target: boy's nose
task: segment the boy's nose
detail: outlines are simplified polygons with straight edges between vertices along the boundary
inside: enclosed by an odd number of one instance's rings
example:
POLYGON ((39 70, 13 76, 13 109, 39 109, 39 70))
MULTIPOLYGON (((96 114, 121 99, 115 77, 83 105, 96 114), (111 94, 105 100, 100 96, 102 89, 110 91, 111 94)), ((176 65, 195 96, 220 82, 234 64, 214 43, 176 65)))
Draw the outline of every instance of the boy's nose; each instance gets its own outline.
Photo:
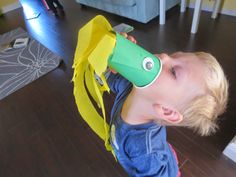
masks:
POLYGON ((161 63, 166 62, 170 59, 170 56, 169 55, 165 53, 160 53, 162 54, 157 54, 157 57, 163 62, 161 63))

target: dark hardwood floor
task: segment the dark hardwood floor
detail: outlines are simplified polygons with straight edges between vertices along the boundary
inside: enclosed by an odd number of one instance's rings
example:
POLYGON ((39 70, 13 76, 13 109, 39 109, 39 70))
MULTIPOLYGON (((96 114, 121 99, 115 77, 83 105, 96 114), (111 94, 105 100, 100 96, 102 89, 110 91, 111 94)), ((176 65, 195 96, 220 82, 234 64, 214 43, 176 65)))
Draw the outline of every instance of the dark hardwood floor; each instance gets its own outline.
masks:
MULTIPOLYGON (((61 1, 64 6, 66 16, 55 18, 50 12, 46 11, 40 0, 33 1, 27 0, 21 0, 22 3, 26 3, 36 12, 42 13, 37 19, 25 20, 22 8, 9 12, 0 18, 0 34, 19 27, 25 29, 32 36, 55 53, 63 58, 63 62, 60 67, 0 101, 0 177, 88 177, 92 176, 107 177, 127 176, 121 166, 116 162, 111 154, 105 150, 103 143, 89 128, 79 115, 73 97, 73 86, 71 82, 73 71, 71 67, 73 62, 73 57, 77 41, 77 32, 84 24, 96 15, 101 14, 106 16, 113 26, 123 22, 133 25, 135 29, 131 34, 137 38, 139 44, 152 53, 182 51, 206 51, 211 53, 217 58, 224 68, 230 82, 230 100, 227 112, 221 116, 220 129, 215 135, 208 137, 201 137, 186 129, 172 127, 168 128, 168 140, 175 148, 179 157, 182 176, 187 177, 236 177, 236 165, 229 159, 222 154, 223 149, 236 133, 235 107, 236 103, 236 81, 235 77, 236 55, 236 17, 221 15, 215 20, 211 19, 209 12, 202 12, 198 33, 194 36, 190 33, 193 10, 188 9, 186 13, 181 14, 178 5, 167 12, 167 20, 164 26, 159 26, 159 19, 156 18, 147 24, 140 23, 91 8, 83 8, 73 0, 67 1, 61 1)), ((106 96, 107 107, 111 107, 113 97, 106 96)))

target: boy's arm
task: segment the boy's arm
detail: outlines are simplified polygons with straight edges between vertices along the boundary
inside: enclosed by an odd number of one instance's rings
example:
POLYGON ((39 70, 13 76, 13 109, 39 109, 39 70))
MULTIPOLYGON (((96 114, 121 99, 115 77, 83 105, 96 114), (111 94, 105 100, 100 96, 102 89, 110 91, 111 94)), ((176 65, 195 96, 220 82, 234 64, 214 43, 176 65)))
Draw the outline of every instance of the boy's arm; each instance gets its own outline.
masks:
POLYGON ((173 176, 171 175, 169 167, 165 159, 167 157, 161 157, 163 158, 163 162, 160 156, 156 151, 155 153, 149 154, 145 154, 141 156, 134 158, 132 158, 132 161, 134 165, 133 169, 135 169, 134 172, 133 176, 139 176, 146 177, 144 176, 161 177, 169 177, 173 176))
POLYGON ((154 144, 147 140, 147 137, 141 132, 138 133, 133 135, 126 139, 126 143, 124 149, 126 154, 129 159, 131 167, 129 167, 136 170, 132 170, 132 174, 128 175, 134 176, 138 176, 142 177, 146 176, 159 177, 167 177, 178 176, 178 167, 177 165, 178 163, 175 157, 171 156, 172 152, 168 143, 160 140, 155 139, 155 144, 154 144))
POLYGON ((113 72, 109 71, 107 72, 106 72, 105 76, 107 80, 108 85, 111 91, 116 94, 122 91, 126 88, 127 88, 128 85, 131 85, 131 83, 119 74, 118 73, 114 74, 113 72))

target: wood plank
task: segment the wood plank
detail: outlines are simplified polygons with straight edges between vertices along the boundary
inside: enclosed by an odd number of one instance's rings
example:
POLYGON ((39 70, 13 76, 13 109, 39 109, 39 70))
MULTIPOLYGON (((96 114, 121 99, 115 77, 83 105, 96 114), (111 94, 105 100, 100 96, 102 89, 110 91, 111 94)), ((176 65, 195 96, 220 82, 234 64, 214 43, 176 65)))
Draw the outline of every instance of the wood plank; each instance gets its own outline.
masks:
MULTIPOLYGON (((221 130, 215 135, 203 138, 183 128, 168 128, 168 140, 174 146, 180 161, 180 166, 183 176, 233 177, 236 173, 236 165, 222 155, 222 150, 234 135, 236 126, 234 105, 236 100, 235 89, 235 68, 236 64, 235 55, 235 40, 236 18, 222 15, 215 21, 210 18, 210 13, 202 12, 198 32, 194 37, 190 32, 193 10, 187 10, 184 15, 179 13, 179 8, 175 7, 167 12, 167 20, 165 26, 159 26, 157 18, 146 24, 140 23, 92 8, 82 8, 74 1, 62 1, 67 15, 57 19, 49 13, 39 1, 21 0, 32 4, 32 8, 37 8, 41 13, 39 18, 25 21, 22 9, 14 10, 0 18, 0 34, 19 27, 27 30, 30 34, 44 45, 63 58, 64 62, 59 68, 9 96, 5 99, 0 101, 0 176, 6 177, 31 176, 87 176, 127 176, 122 168, 105 149, 102 141, 95 135, 81 118, 74 103, 73 92, 73 86, 70 81, 73 73, 72 67, 74 52, 77 41, 77 32, 86 22, 98 14, 105 15, 112 24, 126 23, 132 25, 135 29, 131 34, 137 38, 138 44, 153 53, 184 51, 197 51, 201 50, 209 52, 216 56, 224 68, 230 80, 231 91, 228 112, 222 116, 220 123, 221 130)), ((107 116, 115 97, 106 95, 107 116)))
POLYGON ((202 173, 201 169, 196 166, 190 161, 189 160, 181 167, 180 172, 181 170, 181 177, 207 177, 207 176, 203 171, 202 173))

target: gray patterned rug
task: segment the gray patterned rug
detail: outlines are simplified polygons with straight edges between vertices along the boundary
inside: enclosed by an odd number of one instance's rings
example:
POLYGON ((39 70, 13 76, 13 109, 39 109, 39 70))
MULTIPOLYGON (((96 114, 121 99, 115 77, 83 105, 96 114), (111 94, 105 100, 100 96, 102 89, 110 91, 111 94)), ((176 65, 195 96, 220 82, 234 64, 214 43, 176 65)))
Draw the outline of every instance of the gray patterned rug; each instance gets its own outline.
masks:
POLYGON ((22 48, 7 50, 0 50, 0 100, 12 93, 44 75, 50 71, 58 67, 61 60, 58 56, 53 53, 37 41, 31 37, 21 28, 16 29, 11 31, 0 35, 0 46, 10 42, 18 38, 26 37, 30 38, 29 42, 27 46, 22 48))

